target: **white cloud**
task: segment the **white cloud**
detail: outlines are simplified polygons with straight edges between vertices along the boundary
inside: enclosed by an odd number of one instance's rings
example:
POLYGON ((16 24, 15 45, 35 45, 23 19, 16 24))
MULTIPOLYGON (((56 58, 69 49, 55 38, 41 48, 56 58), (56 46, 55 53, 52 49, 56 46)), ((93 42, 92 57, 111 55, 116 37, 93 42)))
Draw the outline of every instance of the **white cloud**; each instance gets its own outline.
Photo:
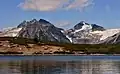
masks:
POLYGON ((93 1, 91 0, 24 0, 24 2, 20 3, 21 4, 17 5, 23 9, 28 10, 43 11, 50 11, 62 9, 64 10, 68 9, 66 10, 73 9, 77 9, 75 8, 79 9, 83 9, 83 8, 88 6, 92 4, 93 1))
POLYGON ((57 27, 63 27, 67 26, 71 24, 69 21, 57 21, 56 24, 57 27))
POLYGON ((92 2, 94 1, 91 0, 75 0, 67 6, 66 9, 80 9, 80 10, 88 6, 94 4, 92 2))
POLYGON ((56 10, 57 8, 61 8, 61 7, 64 3, 68 1, 69 0, 25 0, 24 2, 19 4, 20 7, 26 10, 32 10, 43 11, 47 11, 56 10))

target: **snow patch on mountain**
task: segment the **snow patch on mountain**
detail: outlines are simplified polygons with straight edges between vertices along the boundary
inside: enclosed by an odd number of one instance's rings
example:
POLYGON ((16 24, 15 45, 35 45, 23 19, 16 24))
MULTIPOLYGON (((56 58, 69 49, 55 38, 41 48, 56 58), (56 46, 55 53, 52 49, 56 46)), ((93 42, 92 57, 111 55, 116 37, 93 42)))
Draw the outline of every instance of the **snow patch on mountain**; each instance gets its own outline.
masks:
POLYGON ((58 36, 57 38, 54 34, 51 33, 52 36, 57 40, 58 40, 58 36))
POLYGON ((120 29, 108 29, 104 31, 94 31, 90 33, 95 34, 96 34, 101 36, 100 40, 103 40, 116 34, 120 32, 120 29))
POLYGON ((66 38, 68 38, 71 43, 73 42, 72 38, 67 35, 66 34, 66 38))
POLYGON ((64 33, 64 30, 61 30, 62 33, 64 33))
POLYGON ((2 35, 9 37, 16 37, 18 34, 22 29, 23 28, 14 28, 10 30, 3 33, 5 34, 2 35))
POLYGON ((15 27, 6 27, 8 28, 4 28, 0 31, 5 32, 10 31, 10 30, 14 28, 15 27))

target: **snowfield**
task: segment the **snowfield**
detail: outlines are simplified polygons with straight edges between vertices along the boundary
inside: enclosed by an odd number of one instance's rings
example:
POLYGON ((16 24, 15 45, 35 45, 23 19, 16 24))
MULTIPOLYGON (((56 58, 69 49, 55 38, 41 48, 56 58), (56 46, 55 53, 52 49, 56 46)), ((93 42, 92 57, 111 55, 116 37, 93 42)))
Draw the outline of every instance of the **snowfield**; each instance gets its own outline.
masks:
POLYGON ((90 33, 95 34, 96 34, 101 36, 100 40, 103 40, 116 34, 120 32, 120 29, 108 29, 104 31, 94 31, 90 33))
POLYGON ((4 36, 11 37, 16 37, 18 34, 22 29, 23 28, 14 28, 8 31, 4 32, 4 36))

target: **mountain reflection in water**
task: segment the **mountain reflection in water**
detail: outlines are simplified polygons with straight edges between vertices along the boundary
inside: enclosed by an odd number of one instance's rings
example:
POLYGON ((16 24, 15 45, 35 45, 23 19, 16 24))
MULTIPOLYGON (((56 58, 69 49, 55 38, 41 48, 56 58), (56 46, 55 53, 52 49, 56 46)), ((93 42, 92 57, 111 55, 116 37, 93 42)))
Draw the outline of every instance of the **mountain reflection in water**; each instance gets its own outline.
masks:
POLYGON ((120 61, 118 60, 119 61, 107 60, 88 60, 72 61, 58 61, 42 60, 17 60, 19 61, 13 60, 3 60, 1 61, 0 62, 0 74, 120 74, 120 61))

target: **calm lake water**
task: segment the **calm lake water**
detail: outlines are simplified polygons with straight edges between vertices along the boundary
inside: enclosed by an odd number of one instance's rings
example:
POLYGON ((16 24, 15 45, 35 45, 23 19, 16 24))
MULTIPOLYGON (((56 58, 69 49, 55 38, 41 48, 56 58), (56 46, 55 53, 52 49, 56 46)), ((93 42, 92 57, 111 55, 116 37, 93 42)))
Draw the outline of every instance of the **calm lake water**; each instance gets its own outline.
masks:
POLYGON ((0 74, 120 74, 120 56, 0 56, 0 74))

